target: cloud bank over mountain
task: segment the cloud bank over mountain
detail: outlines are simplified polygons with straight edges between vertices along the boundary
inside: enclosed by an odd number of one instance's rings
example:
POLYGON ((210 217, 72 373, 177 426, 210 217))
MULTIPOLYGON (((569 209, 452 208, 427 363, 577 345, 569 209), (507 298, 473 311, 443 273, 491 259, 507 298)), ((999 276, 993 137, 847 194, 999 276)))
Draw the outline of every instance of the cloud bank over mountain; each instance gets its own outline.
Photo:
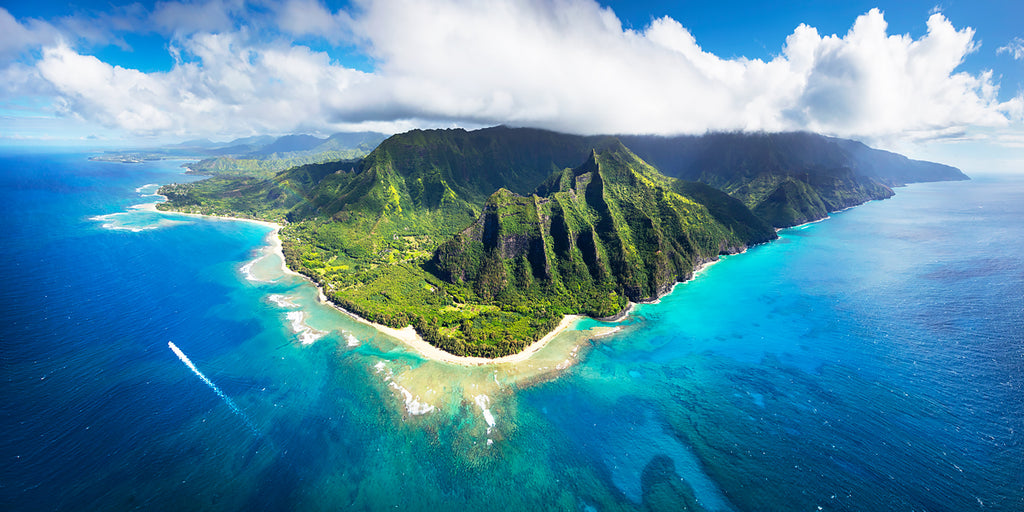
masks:
POLYGON ((590 0, 489 1, 443 0, 428 2, 397 0, 364 1, 333 12, 314 0, 295 0, 258 9, 235 2, 159 3, 151 11, 135 6, 93 19, 19 20, 0 8, 0 73, 7 81, 0 89, 7 98, 29 95, 49 97, 60 114, 133 134, 228 135, 357 129, 396 131, 429 126, 476 126, 503 123, 578 133, 700 133, 710 130, 804 130, 868 139, 929 140, 964 137, 973 128, 1019 127, 1024 117, 1024 93, 1000 102, 998 81, 991 71, 973 74, 958 70, 965 58, 980 49, 973 28, 956 26, 939 12, 927 18, 927 33, 918 38, 890 33, 883 13, 875 8, 857 18, 845 35, 823 35, 807 24, 796 27, 772 59, 723 58, 705 51, 681 21, 661 16, 640 29, 626 28, 614 12, 590 0), (89 42, 133 32, 164 35, 173 64, 168 70, 147 72, 115 66, 87 53, 89 42), (347 67, 337 52, 355 54, 373 63, 368 71, 347 67))

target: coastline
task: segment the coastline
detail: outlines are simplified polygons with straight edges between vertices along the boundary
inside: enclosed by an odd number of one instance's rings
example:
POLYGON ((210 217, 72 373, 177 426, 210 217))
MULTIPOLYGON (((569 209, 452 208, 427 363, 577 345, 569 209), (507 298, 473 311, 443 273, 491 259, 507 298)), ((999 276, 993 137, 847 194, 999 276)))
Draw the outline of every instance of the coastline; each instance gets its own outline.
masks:
POLYGON ((280 269, 284 274, 302 277, 308 279, 303 275, 288 268, 283 251, 283 244, 281 239, 279 233, 283 226, 274 222, 236 217, 187 213, 182 212, 157 210, 154 205, 154 211, 159 211, 165 213, 201 218, 253 223, 273 229, 266 237, 267 243, 263 248, 268 254, 272 253, 279 256, 281 263, 280 269))
POLYGON ((321 303, 331 306, 359 322, 372 327, 379 332, 398 340, 425 358, 434 361, 463 366, 479 366, 505 364, 516 364, 526 362, 536 353, 546 346, 550 341, 574 324, 585 317, 578 315, 565 315, 557 326, 538 340, 532 343, 520 352, 496 358, 489 358, 474 356, 460 356, 446 352, 441 349, 426 342, 415 330, 410 324, 399 329, 372 322, 353 313, 330 301, 323 292, 321 287, 317 286, 319 299, 321 303))
MULTIPOLYGON (((279 234, 283 226, 274 222, 238 217, 189 213, 172 210, 159 210, 156 205, 167 201, 167 197, 154 192, 153 196, 164 199, 159 201, 132 206, 133 209, 164 213, 189 217, 215 219, 231 221, 255 223, 272 229, 271 233, 266 236, 269 242, 264 249, 279 256, 281 263, 281 269, 284 274, 305 277, 298 273, 288 268, 283 251, 283 243, 279 234)), ((192 171, 187 166, 186 171, 192 171)))
POLYGON ((267 243, 263 250, 277 255, 281 262, 281 271, 286 274, 301 277, 317 288, 319 301, 323 304, 331 306, 359 322, 372 327, 379 332, 398 340, 425 358, 436 361, 465 366, 480 366, 492 364, 514 364, 524 362, 545 346, 556 336, 584 317, 580 315, 565 315, 555 328, 520 352, 492 359, 472 356, 460 356, 446 352, 426 342, 411 325, 399 329, 372 322, 330 301, 326 296, 321 286, 307 277, 288 268, 283 251, 283 244, 279 234, 282 226, 273 222, 235 217, 189 213, 173 211, 158 210, 155 203, 146 204, 144 209, 171 214, 202 218, 255 223, 273 229, 266 237, 267 243))
MULTIPOLYGON (((581 315, 564 315, 555 328, 519 352, 496 358, 488 358, 476 356, 461 356, 449 353, 425 341, 415 330, 412 325, 396 328, 370 321, 332 302, 325 294, 322 286, 306 276, 287 268, 279 232, 282 226, 276 223, 243 218, 183 213, 183 215, 252 222, 273 228, 272 232, 268 235, 269 243, 265 248, 279 256, 283 273, 301 277, 317 288, 318 302, 332 307, 356 321, 369 326, 381 333, 398 340, 428 360, 463 366, 479 366, 509 364, 513 365, 526 362, 557 336, 580 321, 588 317, 581 315)), ((712 265, 721 261, 720 256, 715 259, 701 263, 688 280, 675 282, 666 292, 651 300, 643 301, 639 304, 657 304, 661 298, 674 292, 676 286, 693 280, 712 265)), ((619 322, 630 315, 637 304, 631 301, 621 312, 611 317, 594 319, 602 322, 611 323, 619 322)), ((621 330, 622 326, 617 326, 595 336, 595 338, 609 336, 621 330)))
POLYGON ((792 226, 780 228, 775 228, 776 234, 784 230, 792 229, 796 229, 805 227, 830 219, 832 213, 838 213, 861 205, 854 205, 835 212, 831 212, 827 215, 819 219, 805 222, 804 223, 792 226))
MULTIPOLYGON (((844 207, 840 209, 832 211, 827 211, 825 216, 816 220, 812 220, 799 224, 791 226, 778 228, 778 227, 774 228, 777 234, 778 233, 784 230, 802 228, 830 219, 832 214, 841 213, 863 205, 873 201, 881 201, 889 198, 883 198, 879 199, 869 199, 863 202, 844 207)), ((905 187, 913 183, 901 185, 899 187, 905 187)))
MULTIPOLYGON (((719 255, 716 259, 703 262, 696 267, 689 278, 683 281, 677 281, 666 291, 653 298, 642 300, 638 302, 629 301, 624 309, 618 313, 609 317, 595 318, 595 320, 609 323, 618 322, 629 316, 637 305, 658 304, 662 298, 673 293, 678 285, 687 283, 695 279, 713 265, 721 261, 724 255, 719 255)), ((741 254, 745 253, 747 249, 745 249, 734 254, 741 254)))
MULTIPOLYGON (((283 251, 283 243, 280 237, 281 225, 273 222, 245 218, 158 210, 155 202, 138 206, 138 208, 176 215, 232 221, 255 223, 273 229, 266 237, 266 245, 262 248, 267 254, 274 253, 279 257, 283 274, 301 277, 317 288, 319 302, 332 307, 353 319, 399 341, 426 359, 439 362, 463 366, 479 366, 509 364, 514 365, 526 362, 557 336, 586 317, 582 315, 565 315, 555 328, 519 352, 496 358, 488 358, 476 356, 461 356, 449 353, 427 342, 409 325, 399 329, 370 321, 334 303, 328 299, 321 286, 308 277, 288 268, 283 251)), ((642 301, 639 304, 656 304, 664 296, 672 293, 678 285, 691 281, 712 265, 722 260, 720 257, 700 264, 687 281, 677 281, 664 293, 653 299, 642 301)), ((630 301, 622 311, 610 317, 594 319, 601 322, 610 323, 618 322, 632 314, 637 303, 630 301)), ((604 337, 619 331, 622 327, 614 327, 596 337, 604 337)), ((166 202, 166 197, 154 194, 163 198, 166 202)))

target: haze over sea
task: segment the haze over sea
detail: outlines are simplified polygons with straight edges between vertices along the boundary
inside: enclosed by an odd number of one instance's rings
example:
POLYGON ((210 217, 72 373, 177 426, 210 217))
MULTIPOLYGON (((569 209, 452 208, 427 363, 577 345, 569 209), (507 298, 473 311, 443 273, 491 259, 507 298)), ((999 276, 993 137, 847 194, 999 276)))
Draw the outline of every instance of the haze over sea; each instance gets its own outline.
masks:
POLYGON ((187 181, 178 162, 127 164, 88 161, 86 154, 16 154, 0 155, 0 202, 5 260, 0 291, 0 429, 0 510, 319 510, 323 509, 496 510, 1024 510, 1024 179, 980 176, 969 182, 920 184, 898 189, 896 197, 838 213, 825 221, 783 231, 779 240, 724 259, 655 304, 638 306, 613 336, 593 337, 597 321, 583 320, 541 352, 531 366, 466 368, 432 362, 315 300, 316 291, 307 281, 280 273, 278 257, 262 249, 270 228, 251 223, 181 216, 130 207, 155 201, 156 184, 187 181))

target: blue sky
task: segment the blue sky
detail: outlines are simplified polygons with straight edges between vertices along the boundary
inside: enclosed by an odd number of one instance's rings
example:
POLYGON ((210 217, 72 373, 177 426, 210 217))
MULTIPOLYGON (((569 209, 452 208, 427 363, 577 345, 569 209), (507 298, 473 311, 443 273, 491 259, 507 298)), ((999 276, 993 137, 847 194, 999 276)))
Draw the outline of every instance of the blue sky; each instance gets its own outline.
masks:
POLYGON ((807 130, 853 138, 920 157, 939 159, 969 168, 1024 169, 1024 8, 1020 1, 862 2, 707 2, 594 0, 431 0, 360 0, 355 2, 210 0, 126 3, 108 1, 16 2, 0 6, 0 144, 146 145, 203 137, 220 140, 255 134, 316 133, 366 129, 394 132, 420 127, 478 127, 502 123, 580 133, 702 133, 708 130, 807 130))

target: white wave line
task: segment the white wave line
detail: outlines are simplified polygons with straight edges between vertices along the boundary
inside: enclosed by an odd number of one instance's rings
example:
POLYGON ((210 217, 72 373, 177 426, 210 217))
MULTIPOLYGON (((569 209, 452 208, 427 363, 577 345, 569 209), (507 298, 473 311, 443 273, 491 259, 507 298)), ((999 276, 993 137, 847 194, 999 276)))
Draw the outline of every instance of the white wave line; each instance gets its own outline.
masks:
POLYGON ((227 396, 209 379, 201 372, 196 367, 191 361, 174 343, 169 341, 168 346, 184 364, 215 392, 232 410, 235 414, 242 418, 245 423, 257 436, 259 433, 255 426, 251 421, 240 409, 231 398, 227 396))

